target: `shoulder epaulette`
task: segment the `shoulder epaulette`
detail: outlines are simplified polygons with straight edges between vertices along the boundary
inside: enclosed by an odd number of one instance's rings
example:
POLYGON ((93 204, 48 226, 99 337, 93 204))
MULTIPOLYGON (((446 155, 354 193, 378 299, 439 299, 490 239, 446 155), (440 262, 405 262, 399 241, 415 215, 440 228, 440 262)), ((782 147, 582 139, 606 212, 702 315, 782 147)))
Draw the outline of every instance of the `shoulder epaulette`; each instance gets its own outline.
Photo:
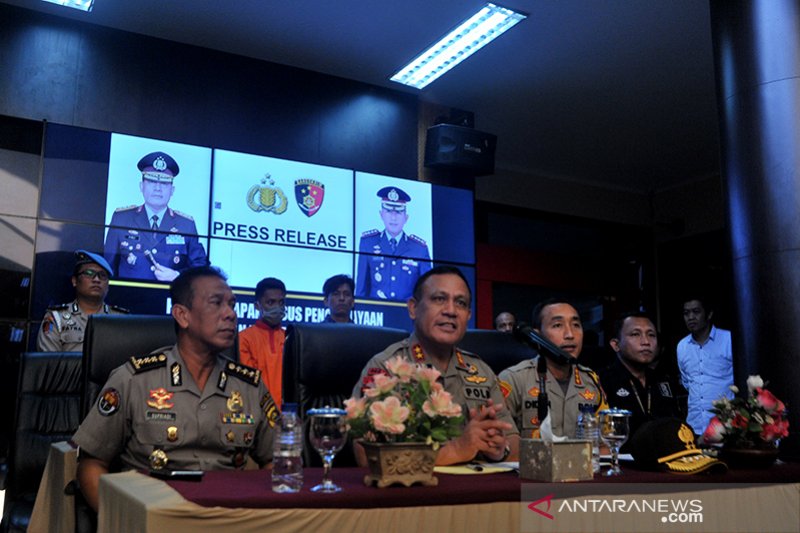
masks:
POLYGON ((424 246, 427 246, 426 241, 423 239, 413 234, 408 234, 408 237, 412 240, 424 246))
POLYGON ((187 219, 191 221, 194 221, 193 217, 190 215, 174 209, 170 209, 174 214, 187 219))
POLYGON ((380 230, 376 229, 371 229, 373 230, 369 230, 362 233, 361 237, 368 237, 375 236, 379 234, 380 234, 380 230))
POLYGON ((70 307, 70 303, 63 303, 65 304, 60 304, 48 306, 47 310, 54 311, 59 311, 67 309, 70 307))
POLYGON ((258 386, 260 379, 260 370, 244 365, 230 361, 227 364, 225 369, 228 374, 254 386, 258 386))
POLYGON ((126 211, 138 208, 140 206, 136 205, 132 205, 130 206, 120 207, 115 210, 115 213, 126 211))
POLYGON ((162 353, 152 355, 149 355, 141 357, 131 357, 129 361, 133 368, 136 374, 158 368, 166 367, 167 358, 166 354, 162 353))
POLYGON ((126 314, 130 314, 130 310, 126 308, 120 306, 114 305, 109 305, 110 309, 112 309, 120 313, 126 314))

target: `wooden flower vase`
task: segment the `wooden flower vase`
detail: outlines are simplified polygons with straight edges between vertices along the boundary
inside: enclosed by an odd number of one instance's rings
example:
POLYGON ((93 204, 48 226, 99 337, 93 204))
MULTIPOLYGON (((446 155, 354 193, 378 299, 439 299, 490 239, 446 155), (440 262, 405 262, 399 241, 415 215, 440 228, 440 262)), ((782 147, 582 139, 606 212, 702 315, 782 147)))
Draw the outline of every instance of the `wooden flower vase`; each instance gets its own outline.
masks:
POLYGON ((420 484, 424 486, 438 486, 438 479, 433 474, 438 450, 434 450, 429 444, 412 442, 404 443, 380 443, 362 442, 367 457, 370 473, 364 477, 364 483, 368 486, 376 484, 380 489, 391 485, 400 484, 409 487, 415 484, 420 484))

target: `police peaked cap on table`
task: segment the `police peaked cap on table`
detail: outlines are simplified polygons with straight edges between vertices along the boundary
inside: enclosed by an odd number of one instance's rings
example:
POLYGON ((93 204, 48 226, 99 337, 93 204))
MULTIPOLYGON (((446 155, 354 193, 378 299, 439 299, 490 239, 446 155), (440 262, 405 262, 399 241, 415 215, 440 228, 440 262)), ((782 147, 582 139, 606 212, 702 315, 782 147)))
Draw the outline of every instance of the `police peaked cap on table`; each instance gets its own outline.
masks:
POLYGON ((138 169, 142 172, 142 176, 145 180, 167 183, 172 183, 174 177, 178 175, 180 168, 176 161, 170 155, 163 152, 157 151, 148 154, 141 158, 137 165, 138 169))
POLYGON ((103 256, 81 249, 74 251, 75 260, 74 273, 78 274, 78 267, 85 264, 94 263, 98 265, 106 271, 110 277, 113 277, 114 273, 108 262, 104 258, 103 256))
POLYGON ((384 209, 391 211, 405 211, 406 207, 406 203, 410 201, 411 197, 404 191, 396 187, 391 186, 389 187, 384 187, 377 192, 377 196, 381 199, 381 204, 384 209))
POLYGON ((695 446, 695 436, 690 427, 677 418, 661 418, 644 423, 636 432, 631 439, 630 445, 631 453, 638 467, 653 470, 661 470, 678 474, 693 474, 709 470, 718 473, 724 473, 727 469, 727 465, 715 458, 704 455, 702 451, 695 446))

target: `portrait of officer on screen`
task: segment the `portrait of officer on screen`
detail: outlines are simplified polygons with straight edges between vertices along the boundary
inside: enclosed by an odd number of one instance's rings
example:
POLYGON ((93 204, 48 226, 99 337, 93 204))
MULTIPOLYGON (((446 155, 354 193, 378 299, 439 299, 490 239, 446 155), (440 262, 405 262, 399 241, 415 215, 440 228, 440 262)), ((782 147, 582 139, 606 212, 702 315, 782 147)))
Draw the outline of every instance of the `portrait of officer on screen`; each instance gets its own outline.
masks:
POLYGON ((175 182, 182 169, 174 157, 165 151, 153 151, 142 156, 137 163, 139 182, 138 186, 144 203, 117 208, 113 213, 104 246, 104 257, 121 278, 171 282, 185 268, 208 265, 205 249, 198 239, 196 222, 192 216, 171 207, 170 203, 176 188, 175 182))
POLYGON ((431 268, 431 258, 426 241, 416 235, 408 233, 404 229, 409 219, 408 206, 412 201, 411 196, 398 186, 386 186, 377 191, 377 195, 380 199, 379 215, 384 229, 372 229, 365 232, 360 236, 356 296, 384 300, 405 301, 410 297, 417 279, 431 268))

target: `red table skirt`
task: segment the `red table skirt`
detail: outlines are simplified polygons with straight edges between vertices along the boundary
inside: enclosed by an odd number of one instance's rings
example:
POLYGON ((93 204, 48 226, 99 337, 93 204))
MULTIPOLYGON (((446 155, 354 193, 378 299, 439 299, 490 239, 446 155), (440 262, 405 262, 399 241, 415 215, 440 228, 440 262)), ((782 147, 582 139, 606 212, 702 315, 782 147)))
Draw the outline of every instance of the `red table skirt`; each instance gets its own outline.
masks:
MULTIPOLYGON (((171 481, 167 483, 188 500, 202 506, 218 506, 232 508, 346 508, 403 507, 426 505, 460 505, 521 500, 521 486, 535 481, 520 480, 516 473, 477 475, 458 475, 436 474, 440 484, 435 487, 414 486, 409 488, 397 486, 381 489, 365 486, 363 481, 367 469, 333 467, 332 479, 345 490, 334 494, 311 493, 310 488, 322 481, 322 468, 305 468, 305 481, 301 492, 294 494, 272 493, 269 471, 219 471, 207 472, 201 482, 171 481)), ((684 483, 779 483, 800 482, 800 463, 788 463, 773 466, 764 470, 731 470, 725 474, 676 475, 667 473, 638 471, 623 465, 625 475, 611 478, 596 476, 594 480, 581 483, 636 483, 645 484, 684 483)))

